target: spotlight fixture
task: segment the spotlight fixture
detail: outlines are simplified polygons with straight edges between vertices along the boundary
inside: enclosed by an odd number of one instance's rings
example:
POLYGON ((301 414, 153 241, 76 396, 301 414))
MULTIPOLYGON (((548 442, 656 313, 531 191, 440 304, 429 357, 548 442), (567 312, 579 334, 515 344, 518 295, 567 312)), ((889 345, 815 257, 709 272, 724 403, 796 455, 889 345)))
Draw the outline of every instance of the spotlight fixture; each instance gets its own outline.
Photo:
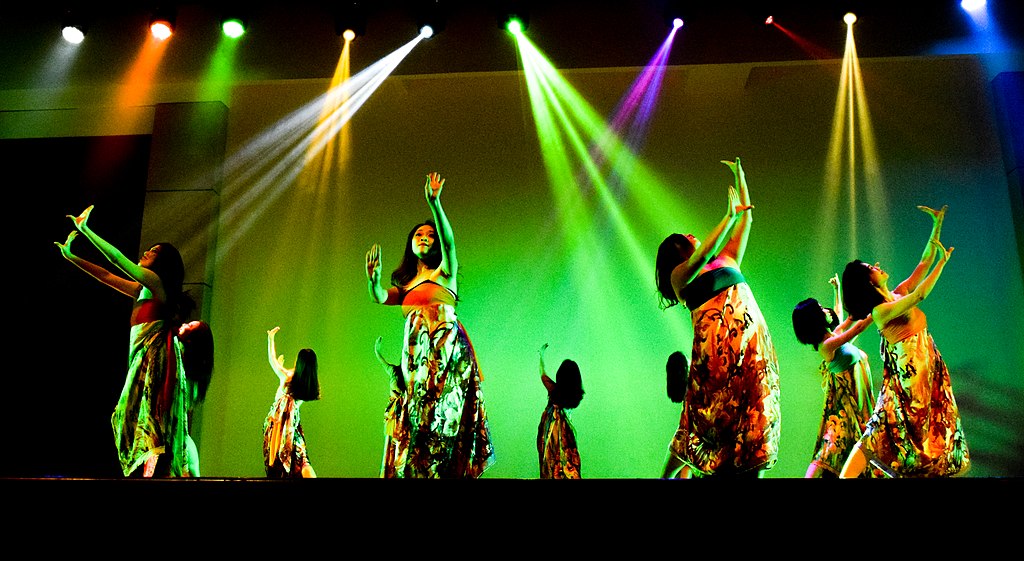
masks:
POLYGON ((153 36, 159 40, 164 40, 168 38, 173 34, 176 15, 174 8, 157 8, 154 12, 150 24, 150 29, 153 36))
POLYGON ((359 36, 365 35, 367 22, 367 9, 363 2, 355 1, 348 1, 339 3, 335 16, 335 32, 349 42, 359 36))
POLYGON ((526 31, 529 26, 529 13, 527 1, 519 1, 512 0, 502 3, 497 12, 498 21, 499 27, 508 31, 514 34, 518 34, 526 31))
POLYGON ((665 23, 674 29, 678 29, 684 25, 684 12, 681 6, 684 3, 680 0, 667 0, 664 5, 662 15, 665 23))
POLYGON ((444 30, 448 12, 447 0, 418 0, 414 7, 415 10, 414 14, 421 36, 428 38, 444 30))
POLYGON ((233 16, 223 18, 222 23, 222 30, 225 36, 234 39, 240 37, 246 33, 246 22, 244 18, 233 16))
POLYGON ((765 25, 772 25, 774 22, 773 16, 768 16, 765 21, 765 25))
POLYGON ((849 26, 852 26, 857 20, 857 16, 851 12, 852 13, 849 13, 845 14, 843 19, 845 23, 849 26))
POLYGON ((63 37, 68 43, 77 44, 81 43, 84 39, 87 29, 84 18, 76 12, 71 10, 67 10, 64 15, 63 19, 61 32, 63 37))

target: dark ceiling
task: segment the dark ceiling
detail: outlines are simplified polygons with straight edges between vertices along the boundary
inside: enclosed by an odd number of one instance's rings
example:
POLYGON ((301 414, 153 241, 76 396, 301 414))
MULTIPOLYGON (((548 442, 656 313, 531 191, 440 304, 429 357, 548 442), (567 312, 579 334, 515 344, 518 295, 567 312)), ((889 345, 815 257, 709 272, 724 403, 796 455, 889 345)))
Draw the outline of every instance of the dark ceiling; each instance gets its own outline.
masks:
MULTIPOLYGON (((607 1, 550 0, 519 3, 530 17, 527 35, 557 68, 633 67, 645 65, 668 35, 667 14, 677 4, 686 24, 677 34, 668 64, 679 65, 812 60, 842 57, 847 35, 842 15, 852 10, 860 18, 853 29, 858 56, 865 58, 974 53, 979 49, 971 38, 972 26, 956 0, 930 0, 926 3, 866 1, 774 2, 679 2, 675 0, 631 0, 607 1), (769 14, 786 30, 764 24, 769 14)), ((338 7, 353 2, 261 2, 248 8, 249 32, 239 43, 235 66, 237 80, 326 78, 332 76, 341 47, 334 23, 338 7)), ((394 74, 423 74, 517 70, 520 64, 513 39, 498 26, 498 15, 506 11, 501 0, 426 0, 426 4, 442 6, 448 13, 444 30, 421 44, 399 65, 394 74)), ((52 58, 63 7, 42 2, 37 6, 6 7, 0 18, 0 90, 38 87, 39 64, 52 58)), ((74 67, 68 71, 66 83, 118 78, 144 39, 152 8, 91 7, 89 33, 74 67)), ((177 4, 177 29, 161 66, 161 80, 186 80, 200 72, 220 39, 218 21, 226 9, 221 3, 177 4)), ((425 2, 382 0, 361 3, 366 9, 366 33, 352 44, 351 58, 353 73, 392 52, 415 36, 417 9, 425 2)), ((988 0, 992 21, 1020 52, 1024 24, 1022 0, 988 0)))

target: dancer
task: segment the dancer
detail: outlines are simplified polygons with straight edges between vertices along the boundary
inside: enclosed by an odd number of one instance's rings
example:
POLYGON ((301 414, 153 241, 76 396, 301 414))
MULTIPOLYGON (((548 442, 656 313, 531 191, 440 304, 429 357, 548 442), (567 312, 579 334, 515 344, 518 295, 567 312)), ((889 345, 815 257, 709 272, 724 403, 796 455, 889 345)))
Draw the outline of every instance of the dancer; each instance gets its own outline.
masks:
POLYGON ((375 243, 366 254, 368 289, 372 301, 380 304, 401 306, 405 319, 402 372, 406 386, 406 410, 409 439, 407 461, 396 477, 477 478, 494 462, 494 453, 488 429, 481 386, 483 378, 472 346, 463 325, 456 316, 458 261, 451 226, 442 208, 440 196, 445 180, 436 172, 427 176, 423 191, 434 220, 415 225, 406 241, 403 259, 391 276, 392 287, 385 290, 381 285, 381 247, 375 243))
POLYGON ((777 459, 781 422, 779 396, 779 369, 776 354, 767 325, 740 267, 745 251, 752 219, 749 193, 744 172, 738 157, 734 162, 722 161, 732 170, 736 187, 730 186, 728 212, 702 243, 692 235, 671 234, 659 246, 656 264, 656 283, 663 310, 682 302, 690 309, 694 335, 690 364, 690 385, 684 401, 679 428, 669 449, 679 463, 689 466, 692 476, 762 476, 763 472, 773 467, 777 459))
POLYGON ((390 363, 383 355, 381 349, 382 337, 377 337, 374 348, 375 356, 382 367, 389 380, 389 399, 384 416, 385 432, 384 453, 382 462, 381 473, 381 478, 395 478, 404 471, 407 457, 409 436, 406 409, 406 386, 400 365, 390 363))
POLYGON ((280 381, 273 404, 264 423, 263 451, 265 472, 268 478, 315 478, 316 474, 309 460, 300 419, 300 408, 303 402, 320 399, 317 356, 312 349, 304 348, 299 351, 292 369, 284 366, 284 355, 278 355, 276 351, 275 336, 281 327, 275 327, 268 331, 268 357, 272 368, 280 381))
POLYGON ((843 274, 843 302, 848 313, 855 319, 871 317, 881 336, 880 350, 883 362, 883 380, 872 415, 862 436, 843 467, 841 478, 858 477, 868 465, 892 477, 931 477, 964 475, 970 468, 970 457, 951 383, 949 372, 927 326, 926 316, 918 307, 931 293, 954 249, 944 247, 939 238, 947 207, 937 211, 925 206, 917 206, 933 219, 932 231, 919 263, 909 277, 892 290, 888 288, 889 275, 876 264, 872 266, 858 259, 848 263, 843 274))
POLYGON ((539 350, 541 380, 548 393, 548 403, 542 415, 538 429, 537 444, 541 479, 581 479, 581 462, 576 439, 575 431, 570 418, 570 411, 578 406, 584 395, 580 369, 575 361, 568 359, 563 360, 556 373, 556 377, 554 381, 547 375, 544 362, 544 353, 549 346, 546 342, 539 350))
POLYGON ((867 355, 852 342, 873 322, 869 316, 858 321, 843 317, 841 290, 838 274, 829 279, 834 291, 834 308, 826 308, 812 297, 797 304, 791 315, 796 337, 801 343, 813 346, 822 359, 819 369, 822 379, 822 388, 825 395, 822 419, 812 459, 805 474, 807 478, 837 478, 849 454, 861 435, 874 407, 871 373, 867 355))
POLYGON ((93 204, 77 216, 68 215, 75 227, 63 244, 56 242, 64 258, 100 282, 133 299, 127 376, 111 419, 115 443, 123 475, 131 477, 200 477, 198 450, 190 434, 191 416, 194 408, 205 396, 213 368, 213 344, 209 326, 202 322, 182 323, 196 305, 183 290, 184 266, 180 254, 172 244, 164 242, 152 245, 136 263, 93 231, 88 222, 94 208, 93 204), (71 244, 80 231, 126 278, 73 254, 71 244), (185 349, 182 344, 187 341, 196 341, 195 348, 185 349), (186 369, 183 355, 192 366, 186 369))

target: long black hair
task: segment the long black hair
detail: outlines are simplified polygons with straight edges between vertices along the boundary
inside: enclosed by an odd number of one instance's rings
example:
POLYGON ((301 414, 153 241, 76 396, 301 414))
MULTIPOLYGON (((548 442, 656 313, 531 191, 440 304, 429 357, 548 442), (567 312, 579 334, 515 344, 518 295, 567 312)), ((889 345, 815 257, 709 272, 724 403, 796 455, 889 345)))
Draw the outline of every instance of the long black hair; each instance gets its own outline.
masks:
POLYGON ((578 364, 574 361, 570 359, 564 359, 556 372, 555 385, 551 393, 550 400, 556 405, 564 409, 572 409, 578 406, 582 399, 584 394, 581 373, 578 364))
POLYGON ((671 277, 673 270, 691 256, 696 249, 690 239, 680 233, 673 233, 664 239, 658 249, 656 259, 656 274, 655 281, 659 299, 659 304, 662 309, 666 309, 679 303, 671 281, 671 277))
POLYGON ((843 305, 850 317, 857 320, 863 319, 870 315, 875 307, 885 301, 884 297, 870 279, 871 270, 868 264, 856 258, 847 264, 844 270, 842 278, 843 296, 843 305))
POLYGON ((198 400, 202 401, 205 397, 212 375, 214 363, 214 341, 211 328, 206 322, 197 321, 184 324, 178 329, 178 337, 182 345, 182 360, 186 377, 197 384, 198 400))
POLYGON ((309 401, 320 399, 320 387, 318 377, 318 365, 316 352, 309 348, 303 348, 298 353, 295 365, 295 369, 290 384, 290 393, 296 400, 309 401))
POLYGON ((185 323, 196 307, 196 303, 188 292, 183 290, 185 271, 183 259, 178 249, 172 244, 168 242, 153 243, 151 248, 160 247, 149 268, 160 278, 167 297, 166 305, 168 319, 174 320, 177 327, 185 323))
POLYGON ((433 220, 428 220, 418 224, 412 228, 407 236, 402 260, 398 267, 391 273, 391 285, 401 288, 406 286, 416 275, 419 259, 412 250, 412 240, 417 230, 424 225, 428 225, 435 229, 435 241, 428 253, 423 260, 424 264, 430 268, 435 269, 440 266, 442 259, 440 240, 437 235, 437 227, 433 220))

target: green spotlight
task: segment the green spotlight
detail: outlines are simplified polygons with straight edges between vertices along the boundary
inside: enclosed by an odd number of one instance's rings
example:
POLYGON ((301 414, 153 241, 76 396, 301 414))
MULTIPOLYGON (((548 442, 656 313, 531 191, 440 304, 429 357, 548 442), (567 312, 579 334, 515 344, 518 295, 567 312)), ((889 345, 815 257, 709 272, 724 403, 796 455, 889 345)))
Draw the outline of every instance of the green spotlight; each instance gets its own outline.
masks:
POLYGON ((515 35, 520 35, 523 31, 523 25, 521 20, 517 18, 510 18, 506 24, 506 29, 510 32, 515 35))
POLYGON ((233 38, 237 38, 245 34, 246 28, 244 21, 238 18, 228 18, 223 21, 222 26, 223 33, 228 37, 233 38))

